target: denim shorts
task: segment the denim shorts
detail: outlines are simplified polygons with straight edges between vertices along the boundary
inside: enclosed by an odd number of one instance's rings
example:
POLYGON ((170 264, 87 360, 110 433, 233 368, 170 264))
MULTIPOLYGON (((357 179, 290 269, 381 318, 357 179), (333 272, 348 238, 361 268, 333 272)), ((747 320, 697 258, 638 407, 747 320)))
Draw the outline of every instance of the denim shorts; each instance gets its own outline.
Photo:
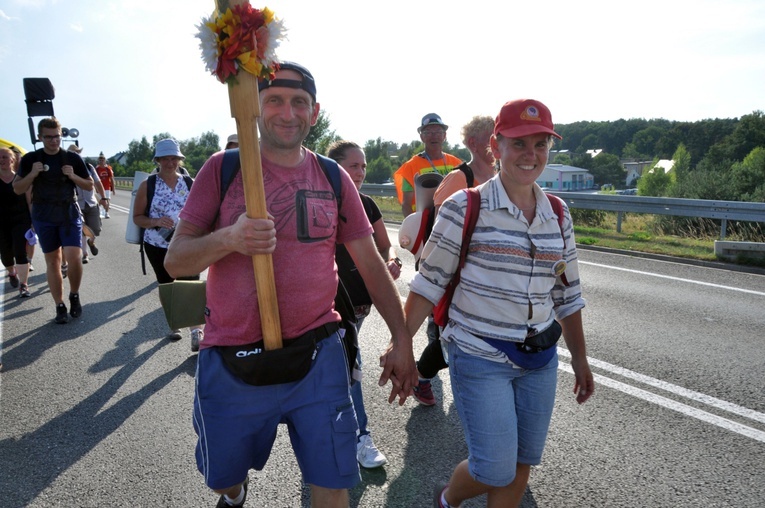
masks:
POLYGON ((452 340, 448 344, 449 366, 452 391, 462 424, 469 453, 468 461, 470 474, 476 481, 495 487, 504 487, 515 479, 516 463, 535 465, 540 463, 553 410, 557 383, 558 354, 546 365, 536 370, 517 369, 510 364, 490 361, 465 353, 452 340))
POLYGON ((66 224, 53 223, 44 221, 33 221, 34 227, 39 240, 39 245, 44 253, 50 253, 62 247, 81 247, 82 239, 82 221, 79 216, 66 224))
POLYGON ((243 481, 249 469, 262 470, 270 456, 280 422, 286 424, 294 452, 306 483, 332 489, 349 489, 361 480, 356 454, 356 436, 358 425, 350 397, 346 356, 339 335, 335 334, 317 343, 318 353, 307 376, 297 382, 265 386, 251 386, 230 373, 216 348, 211 347, 200 350, 197 364, 193 422, 198 438, 196 453, 197 466, 211 489, 225 489, 243 481))

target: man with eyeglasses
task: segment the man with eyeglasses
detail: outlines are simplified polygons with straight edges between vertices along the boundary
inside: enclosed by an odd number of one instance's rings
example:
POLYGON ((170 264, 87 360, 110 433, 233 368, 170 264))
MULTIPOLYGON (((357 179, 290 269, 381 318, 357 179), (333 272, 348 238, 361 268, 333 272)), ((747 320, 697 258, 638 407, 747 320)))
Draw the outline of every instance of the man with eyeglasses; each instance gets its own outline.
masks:
POLYGON ((103 218, 110 219, 109 212, 111 195, 116 192, 113 170, 107 163, 106 159, 102 151, 99 155, 96 170, 96 172, 103 186, 105 193, 101 202, 104 208, 104 213, 103 218))
POLYGON ((394 174, 394 178, 399 200, 402 206, 402 211, 405 217, 413 213, 416 204, 415 199, 415 175, 435 172, 443 175, 447 174, 462 163, 460 159, 450 154, 443 152, 443 145, 446 139, 446 132, 449 126, 444 124, 440 116, 434 113, 429 113, 422 118, 421 125, 417 129, 425 148, 423 152, 417 154, 403 164, 394 174))
POLYGON ((79 317, 82 312, 79 294, 82 272, 81 248, 82 220, 75 193, 76 186, 87 191, 93 190, 94 183, 83 160, 78 154, 61 149, 61 125, 56 118, 45 118, 38 123, 38 138, 43 142, 43 148, 26 154, 21 161, 20 169, 13 182, 14 191, 18 194, 23 194, 32 186, 32 221, 45 257, 47 269, 47 280, 51 295, 56 303, 56 323, 65 325, 69 320, 63 297, 62 254, 68 266, 70 313, 73 318, 79 317))

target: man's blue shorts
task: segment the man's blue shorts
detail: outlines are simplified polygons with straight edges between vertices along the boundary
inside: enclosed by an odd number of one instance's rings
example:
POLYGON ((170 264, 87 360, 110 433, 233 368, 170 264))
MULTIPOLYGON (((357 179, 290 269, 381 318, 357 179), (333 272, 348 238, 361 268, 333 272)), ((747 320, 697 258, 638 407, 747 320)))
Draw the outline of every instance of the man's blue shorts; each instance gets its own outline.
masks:
POLYGON ((78 216, 69 223, 65 224, 42 221, 33 221, 34 228, 39 240, 40 247, 44 253, 50 253, 62 247, 81 247, 82 225, 82 219, 78 216))
POLYGON ((496 487, 503 487, 512 482, 515 477, 516 463, 535 465, 540 463, 553 411, 557 382, 558 353, 545 366, 532 370, 515 368, 511 364, 490 361, 464 352, 451 340, 447 343, 451 384, 455 402, 462 424, 469 452, 468 465, 471 476, 481 483, 496 487))
POLYGON ((266 386, 253 386, 245 383, 229 372, 216 348, 205 348, 200 351, 197 363, 194 409, 194 427, 198 437, 196 452, 197 465, 208 487, 215 490, 225 489, 243 481, 250 469, 262 470, 271 452, 280 422, 287 425, 292 446, 306 484, 332 489, 352 488, 360 479, 356 450, 357 421, 350 397, 346 356, 338 332, 317 343, 318 352, 307 376, 297 382, 266 386))

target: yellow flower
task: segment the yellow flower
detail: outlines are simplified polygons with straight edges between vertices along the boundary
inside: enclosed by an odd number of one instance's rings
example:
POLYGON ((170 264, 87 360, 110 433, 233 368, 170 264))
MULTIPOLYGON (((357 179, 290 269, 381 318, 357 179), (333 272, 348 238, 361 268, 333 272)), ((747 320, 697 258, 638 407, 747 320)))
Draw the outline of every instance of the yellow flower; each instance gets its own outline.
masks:
POLYGON ((256 51, 249 51, 239 55, 238 60, 241 64, 241 68, 250 73, 258 77, 262 69, 262 64, 258 60, 256 51))

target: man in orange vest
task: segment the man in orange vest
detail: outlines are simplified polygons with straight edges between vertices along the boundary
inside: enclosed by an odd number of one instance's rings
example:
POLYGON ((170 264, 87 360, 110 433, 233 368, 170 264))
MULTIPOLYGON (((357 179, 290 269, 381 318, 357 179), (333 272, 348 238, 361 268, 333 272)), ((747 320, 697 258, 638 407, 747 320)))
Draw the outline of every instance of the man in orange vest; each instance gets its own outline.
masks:
POLYGON ((415 155, 401 166, 394 174, 394 178, 399 200, 402 206, 402 211, 405 217, 413 213, 416 204, 415 197, 415 175, 433 172, 446 175, 462 163, 460 159, 450 154, 443 152, 442 148, 445 141, 448 125, 444 124, 440 116, 434 113, 429 113, 423 117, 418 132, 425 147, 424 151, 415 155))

